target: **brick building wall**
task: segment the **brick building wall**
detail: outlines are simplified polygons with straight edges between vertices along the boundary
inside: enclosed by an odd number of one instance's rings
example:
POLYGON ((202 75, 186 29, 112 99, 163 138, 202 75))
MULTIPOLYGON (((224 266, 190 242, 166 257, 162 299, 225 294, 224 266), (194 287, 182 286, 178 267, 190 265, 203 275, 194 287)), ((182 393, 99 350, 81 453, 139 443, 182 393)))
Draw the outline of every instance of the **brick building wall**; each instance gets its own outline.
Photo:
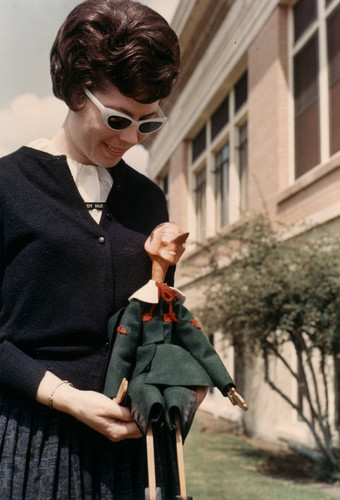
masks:
MULTIPOLYGON (((265 210, 273 220, 289 225, 306 220, 340 230, 340 152, 329 155, 324 145, 321 162, 300 177, 295 178, 294 135, 294 91, 292 75, 294 55, 292 37, 292 19, 295 0, 261 0, 261 8, 252 0, 219 0, 219 16, 214 9, 217 0, 194 0, 188 2, 181 0, 173 25, 178 31, 185 63, 178 88, 163 106, 169 118, 166 128, 145 142, 150 154, 149 175, 161 184, 167 174, 170 218, 192 234, 192 239, 177 271, 176 284, 186 295, 189 309, 204 309, 210 246, 215 245, 218 236, 233 229, 245 214, 240 210, 239 181, 239 131, 242 124, 248 123, 248 212, 253 214, 265 210), (230 221, 223 228, 216 225, 215 156, 228 141, 230 149, 230 221), (206 204, 207 238, 197 244, 194 240, 197 235, 195 213, 195 175, 203 168, 207 169, 206 204), (216 139, 210 137, 212 115, 229 94, 230 118, 216 139), (247 70, 248 90, 247 99, 239 111, 235 110, 235 85, 247 70), (191 152, 192 142, 205 124, 207 129, 207 144, 201 156, 193 162, 191 152), (211 21, 214 31, 200 30, 209 9, 213 14, 211 21)), ((313 441, 307 428, 297 417, 297 413, 265 384, 261 357, 256 356, 245 368, 245 396, 250 408, 246 415, 230 406, 216 390, 205 399, 203 407, 221 416, 235 420, 243 419, 248 431, 271 440, 294 439, 312 447, 313 441)), ((275 380, 294 399, 297 394, 297 383, 274 359, 269 369, 275 380)), ((236 370, 233 346, 220 350, 226 365, 231 371, 236 370)), ((229 251, 222 245, 218 250, 222 260, 229 251)), ((215 334, 218 346, 223 332, 205 332, 215 334)), ((329 10, 340 4, 340 0, 333 0, 329 10)), ((288 349, 287 354, 294 363, 294 353, 288 349)), ((326 102, 325 97, 321 95, 321 101, 326 102)), ((324 133, 324 121, 320 132, 324 133)))
POLYGON ((287 7, 277 7, 249 48, 248 55, 249 94, 248 105, 249 137, 249 211, 254 212, 262 211, 264 201, 269 214, 274 218, 276 214, 276 199, 278 191, 288 186, 288 86, 287 63, 287 7))

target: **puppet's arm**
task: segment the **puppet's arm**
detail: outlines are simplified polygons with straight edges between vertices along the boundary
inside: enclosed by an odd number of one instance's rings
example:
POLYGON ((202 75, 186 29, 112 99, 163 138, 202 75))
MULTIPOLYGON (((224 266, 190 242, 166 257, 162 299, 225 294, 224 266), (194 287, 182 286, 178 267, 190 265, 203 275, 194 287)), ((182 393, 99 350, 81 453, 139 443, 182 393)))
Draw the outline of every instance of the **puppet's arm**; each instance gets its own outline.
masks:
POLYGON ((224 396, 228 396, 228 392, 235 387, 233 380, 224 365, 221 359, 203 332, 197 320, 193 318, 192 314, 178 301, 176 301, 175 308, 175 314, 178 319, 177 328, 177 334, 182 345, 203 367, 214 383, 224 396))
POLYGON ((136 356, 136 349, 141 341, 142 327, 142 311, 141 304, 134 299, 127 307, 118 325, 115 326, 117 335, 113 347, 107 371, 104 390, 104 394, 110 397, 115 397, 123 378, 129 379, 135 364, 136 356))
POLYGON ((221 359, 203 332, 200 325, 197 320, 193 318, 192 314, 177 300, 175 307, 177 319, 178 317, 177 333, 184 348, 188 350, 193 357, 200 363, 208 374, 215 385, 223 395, 228 397, 232 404, 238 406, 245 411, 248 409, 247 405, 241 395, 237 393, 234 382, 224 365, 221 359))

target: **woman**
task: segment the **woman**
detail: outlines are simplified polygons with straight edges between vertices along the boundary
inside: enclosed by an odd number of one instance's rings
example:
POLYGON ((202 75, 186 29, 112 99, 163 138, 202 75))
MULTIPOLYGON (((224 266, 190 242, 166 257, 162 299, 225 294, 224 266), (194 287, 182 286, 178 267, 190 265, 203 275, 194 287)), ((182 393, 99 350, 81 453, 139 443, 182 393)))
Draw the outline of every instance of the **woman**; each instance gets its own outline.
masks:
MULTIPOLYGON (((168 219, 164 196, 157 186, 125 164, 121 157, 127 150, 161 127, 165 121, 159 106, 160 100, 169 94, 178 74, 179 52, 177 36, 163 18, 151 9, 131 0, 86 0, 72 11, 60 29, 51 51, 51 71, 54 93, 68 105, 69 109, 63 128, 50 140, 40 139, 0 160, 0 307, 0 490, 3 498, 48 499, 131 499, 144 498, 146 475, 144 442, 136 426, 129 411, 102 394, 104 378, 108 360, 107 320, 116 310, 125 305, 130 294, 147 281, 151 272, 149 259, 143 248, 146 237, 157 224, 168 219)), ((176 474, 167 435, 158 436, 158 476, 164 499, 177 493, 176 474)))

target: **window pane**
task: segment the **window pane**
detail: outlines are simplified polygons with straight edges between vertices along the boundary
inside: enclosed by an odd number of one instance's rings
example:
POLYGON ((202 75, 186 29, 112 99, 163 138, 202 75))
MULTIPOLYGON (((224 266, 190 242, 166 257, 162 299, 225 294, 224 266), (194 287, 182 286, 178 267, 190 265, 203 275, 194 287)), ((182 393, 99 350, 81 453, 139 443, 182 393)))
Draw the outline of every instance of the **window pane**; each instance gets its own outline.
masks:
POLYGON ((195 190, 196 198, 196 211, 197 233, 197 237, 198 241, 202 241, 205 237, 206 223, 206 168, 201 169, 196 175, 196 186, 195 190))
POLYGON ((319 117, 319 107, 318 103, 316 103, 309 108, 301 115, 295 119, 295 173, 296 179, 315 166, 320 162, 319 141, 319 131, 318 127, 319 117))
POLYGON ((320 160, 319 119, 318 78, 318 40, 316 35, 298 52, 294 59, 294 92, 295 114, 295 149, 296 177, 298 177, 318 164, 320 160))
POLYGON ((294 88, 295 110, 295 115, 299 115, 301 113, 315 101, 318 97, 318 41, 315 35, 297 54, 294 58, 294 88))
POLYGON ((215 191, 216 195, 217 215, 217 221, 218 227, 222 227, 228 224, 229 220, 229 212, 228 208, 229 202, 229 145, 227 142, 220 151, 216 153, 215 158, 215 172, 216 176, 215 191))
POLYGON ((294 11, 294 39, 296 42, 303 33, 312 23, 316 19, 317 15, 317 0, 299 0, 294 6, 293 13, 294 11))
POLYGON ((248 208, 248 128, 246 122, 239 130, 239 165, 240 187, 240 210, 243 214, 248 208))
POLYGON ((200 131, 193 140, 192 143, 192 161, 194 162, 206 148, 206 125, 204 125, 200 131))
POLYGON ((329 70, 330 103, 330 126, 331 154, 333 154, 340 150, 340 6, 338 6, 329 17, 327 23, 328 58, 329 70))
POLYGON ((246 104, 247 98, 248 83, 247 70, 238 81, 235 86, 235 112, 237 112, 241 107, 245 102, 246 104))
POLYGON ((227 97, 218 108, 212 116, 211 119, 211 134, 213 140, 217 135, 228 122, 229 120, 229 96, 227 96, 227 97))

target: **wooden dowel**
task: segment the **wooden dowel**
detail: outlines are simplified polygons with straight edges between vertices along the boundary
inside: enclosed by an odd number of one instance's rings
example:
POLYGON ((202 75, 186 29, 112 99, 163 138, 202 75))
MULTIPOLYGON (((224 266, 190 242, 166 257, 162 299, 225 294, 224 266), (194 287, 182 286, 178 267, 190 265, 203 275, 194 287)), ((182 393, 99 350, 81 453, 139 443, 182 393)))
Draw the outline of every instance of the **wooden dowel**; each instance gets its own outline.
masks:
POLYGON ((157 500, 156 481, 155 465, 154 450, 154 441, 152 428, 151 423, 148 428, 146 436, 147 456, 148 480, 150 500, 157 500))
POLYGON ((187 499, 186 483, 185 472, 184 460, 183 445, 180 421, 178 415, 176 418, 176 427, 177 425, 176 434, 176 444, 177 460, 178 472, 180 491, 180 495, 182 499, 187 499))

